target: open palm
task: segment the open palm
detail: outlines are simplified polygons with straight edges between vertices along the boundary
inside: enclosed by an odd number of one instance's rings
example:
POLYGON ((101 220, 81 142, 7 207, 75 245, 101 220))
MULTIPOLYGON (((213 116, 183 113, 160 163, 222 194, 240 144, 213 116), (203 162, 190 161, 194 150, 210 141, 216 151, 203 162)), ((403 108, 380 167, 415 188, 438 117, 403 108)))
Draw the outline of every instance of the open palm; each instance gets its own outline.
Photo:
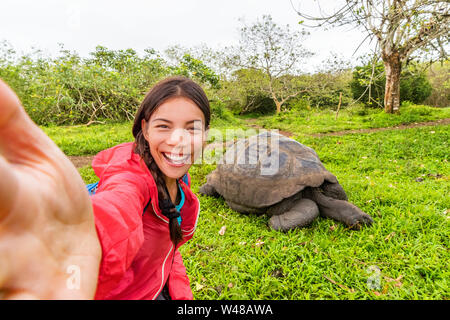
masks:
POLYGON ((78 172, 61 150, 33 123, 24 110, 15 94, 5 83, 0 80, 0 299, 92 299, 95 293, 101 254, 101 249, 95 228, 92 206, 83 181, 78 172))

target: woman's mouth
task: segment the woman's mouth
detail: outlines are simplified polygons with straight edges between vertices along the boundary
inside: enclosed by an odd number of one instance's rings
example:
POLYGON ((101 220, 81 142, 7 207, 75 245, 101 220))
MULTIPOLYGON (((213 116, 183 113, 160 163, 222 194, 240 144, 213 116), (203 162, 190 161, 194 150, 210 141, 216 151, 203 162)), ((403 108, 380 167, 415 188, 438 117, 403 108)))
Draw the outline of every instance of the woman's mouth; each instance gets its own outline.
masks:
POLYGON ((190 154, 184 155, 180 154, 166 153, 164 152, 162 153, 163 157, 169 165, 179 167, 186 165, 190 159, 190 154))

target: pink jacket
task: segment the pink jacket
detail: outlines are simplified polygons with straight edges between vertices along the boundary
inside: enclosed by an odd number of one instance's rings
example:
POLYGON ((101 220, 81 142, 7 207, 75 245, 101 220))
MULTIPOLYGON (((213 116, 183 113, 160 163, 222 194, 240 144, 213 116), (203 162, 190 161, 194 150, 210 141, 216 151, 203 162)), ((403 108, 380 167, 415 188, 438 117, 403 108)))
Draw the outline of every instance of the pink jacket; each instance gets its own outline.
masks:
POLYGON ((166 282, 172 299, 192 299, 193 297, 186 271, 178 248, 192 237, 196 227, 200 206, 198 199, 190 189, 190 176, 188 186, 180 178, 180 183, 185 195, 185 201, 181 210, 183 239, 175 248, 170 238, 167 218, 159 210, 157 189, 154 179, 141 158, 132 151, 133 142, 121 144, 98 153, 93 160, 92 166, 96 174, 100 179, 96 193, 91 196, 97 232, 102 248, 102 256, 95 299, 156 299, 166 282), (143 215, 143 210, 149 201, 151 202, 143 215))

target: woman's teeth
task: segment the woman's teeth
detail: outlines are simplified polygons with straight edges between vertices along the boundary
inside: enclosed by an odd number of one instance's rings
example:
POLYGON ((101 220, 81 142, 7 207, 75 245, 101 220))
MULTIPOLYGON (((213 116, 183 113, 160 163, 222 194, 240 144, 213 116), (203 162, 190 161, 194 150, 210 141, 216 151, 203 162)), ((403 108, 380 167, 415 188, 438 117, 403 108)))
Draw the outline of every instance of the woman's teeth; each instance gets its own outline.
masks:
POLYGON ((182 155, 182 156, 169 153, 163 153, 164 157, 171 162, 176 164, 180 164, 184 163, 189 159, 190 155, 182 155))

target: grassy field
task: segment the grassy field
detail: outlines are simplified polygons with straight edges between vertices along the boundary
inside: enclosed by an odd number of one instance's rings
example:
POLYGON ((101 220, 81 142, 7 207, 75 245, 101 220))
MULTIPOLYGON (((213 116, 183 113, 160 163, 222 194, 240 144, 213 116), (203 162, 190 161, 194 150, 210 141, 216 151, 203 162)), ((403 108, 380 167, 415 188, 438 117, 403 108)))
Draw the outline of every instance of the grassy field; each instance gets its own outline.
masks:
POLYGON ((261 126, 269 129, 274 128, 291 132, 295 135, 300 135, 332 132, 356 129, 365 129, 374 128, 391 127, 403 124, 412 124, 418 122, 431 121, 446 118, 450 118, 450 108, 437 109, 421 105, 410 105, 406 104, 400 108, 400 114, 387 114, 379 109, 362 109, 359 107, 345 109, 340 111, 336 120, 336 111, 328 109, 319 111, 315 110, 304 110, 295 112, 281 113, 276 116, 267 116, 259 117, 255 123, 261 126))
MULTIPOLYGON (((401 130, 388 130, 363 134, 315 137, 309 134, 351 129, 388 127, 404 123, 419 122, 449 117, 449 109, 437 110, 422 106, 411 106, 403 109, 401 115, 390 116, 377 112, 342 111, 336 122, 333 112, 313 112, 282 115, 278 117, 261 117, 253 122, 267 128, 278 128, 292 132, 296 140, 315 149, 327 169, 335 174, 346 191, 351 201, 374 218, 374 224, 359 231, 353 231, 332 220, 319 218, 311 226, 283 233, 269 230, 266 216, 243 215, 229 209, 223 200, 200 196, 201 214, 194 238, 181 248, 195 299, 449 299, 450 259, 449 249, 450 229, 450 174, 449 153, 450 129, 449 125, 421 127, 401 130), (218 232, 224 225, 227 229, 222 236, 218 232)), ((104 126, 43 128, 68 156, 92 154, 118 143, 131 140, 130 123, 104 126)), ((195 193, 206 180, 206 176, 216 165, 193 165, 190 171, 195 193)), ((97 180, 90 166, 78 169, 86 183, 97 180)), ((243 127, 248 119, 241 117, 232 125, 243 127)), ((223 129, 228 126, 222 122, 219 127, 223 129)))

